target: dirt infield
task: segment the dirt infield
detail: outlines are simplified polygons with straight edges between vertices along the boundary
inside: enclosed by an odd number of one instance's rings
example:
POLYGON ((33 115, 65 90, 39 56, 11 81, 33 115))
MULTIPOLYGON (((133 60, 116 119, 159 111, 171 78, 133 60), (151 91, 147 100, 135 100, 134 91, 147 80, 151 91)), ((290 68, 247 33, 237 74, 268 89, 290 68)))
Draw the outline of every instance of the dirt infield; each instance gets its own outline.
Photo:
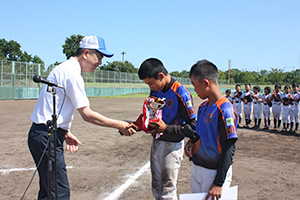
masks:
MULTIPOLYGON (((149 161, 151 136, 141 132, 131 137, 122 137, 113 129, 100 127, 84 122, 76 110, 72 130, 82 143, 78 152, 74 153, 65 152, 67 166, 73 166, 68 172, 72 200, 84 200, 104 199, 127 180, 129 176, 137 171, 149 161)), ((239 185, 239 200, 276 199, 300 199, 300 171, 299 167, 300 159, 300 137, 290 136, 270 132, 247 129, 238 129, 239 138, 233 165, 233 185, 239 185)), ((0 152, 1 158, 0 169, 23 168, 31 168, 35 167, 27 146, 27 134, 31 124, 30 116, 35 104, 36 100, 24 100, 20 101, 0 101, 0 152)), ((118 119, 135 120, 140 113, 144 98, 90 98, 91 108, 106 116, 118 119)), ((3 170, 0 174, 0 200, 21 199, 34 171, 15 171, 4 173, 3 170)), ((127 189, 121 195, 119 199, 129 200, 140 199, 153 199, 151 191, 151 178, 149 168, 127 189)), ((179 173, 178 188, 178 193, 190 193, 189 181, 190 164, 189 160, 185 156, 179 173)), ((24 199, 30 200, 36 199, 38 190, 38 175, 36 175, 24 199)), ((200 103, 199 99, 195 97, 194 104, 196 109, 200 103)))

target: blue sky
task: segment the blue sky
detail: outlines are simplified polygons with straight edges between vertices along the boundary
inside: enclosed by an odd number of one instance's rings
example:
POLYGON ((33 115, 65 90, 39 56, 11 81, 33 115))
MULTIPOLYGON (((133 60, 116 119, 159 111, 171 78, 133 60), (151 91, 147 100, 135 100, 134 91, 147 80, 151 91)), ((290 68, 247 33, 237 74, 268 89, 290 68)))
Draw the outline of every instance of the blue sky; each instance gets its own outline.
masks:
POLYGON ((60 1, 56 0, 46 1, 35 0, 29 1, 13 0, 3 2, 1 8, 0 38, 17 41, 21 45, 21 49, 33 55, 38 55, 48 66, 56 61, 63 62, 66 58, 61 49, 65 39, 73 34, 89 35, 93 34, 103 37, 106 42, 107 49, 115 54, 113 58, 105 58, 102 62, 122 60, 121 52, 126 51, 125 59, 132 63, 135 67, 139 67, 144 60, 150 57, 155 57, 161 59, 169 72, 187 70, 198 60, 207 59, 216 64, 220 70, 225 71, 228 67, 228 60, 230 59, 232 68, 251 71, 270 70, 274 68, 289 71, 300 68, 300 0, 213 0, 209 1, 199 0, 160 0, 144 1, 140 0, 82 1, 60 1))

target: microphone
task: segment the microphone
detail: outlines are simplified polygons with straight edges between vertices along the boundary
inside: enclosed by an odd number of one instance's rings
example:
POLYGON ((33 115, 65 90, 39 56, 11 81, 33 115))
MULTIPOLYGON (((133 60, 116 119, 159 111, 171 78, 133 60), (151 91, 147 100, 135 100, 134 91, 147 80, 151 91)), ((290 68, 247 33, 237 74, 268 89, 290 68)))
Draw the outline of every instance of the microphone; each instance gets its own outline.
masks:
POLYGON ((62 88, 64 87, 60 85, 49 81, 46 79, 41 78, 39 75, 35 75, 33 78, 33 81, 36 83, 42 83, 46 84, 50 86, 54 86, 57 87, 62 88))

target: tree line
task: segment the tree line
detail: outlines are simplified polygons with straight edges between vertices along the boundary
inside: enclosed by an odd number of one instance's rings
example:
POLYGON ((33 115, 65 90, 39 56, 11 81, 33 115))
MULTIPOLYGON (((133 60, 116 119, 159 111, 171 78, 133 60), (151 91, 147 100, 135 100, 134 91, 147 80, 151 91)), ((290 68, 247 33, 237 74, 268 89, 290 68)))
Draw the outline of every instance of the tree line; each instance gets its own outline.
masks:
MULTIPOLYGON (((275 83, 285 84, 300 83, 300 69, 285 72, 281 69, 271 68, 271 70, 270 71, 266 70, 260 70, 259 72, 253 71, 252 72, 248 71, 243 71, 236 69, 232 69, 230 73, 230 82, 231 84, 240 83, 263 84, 263 85, 268 84, 277 84, 275 83)), ((222 79, 228 79, 229 70, 226 71, 219 71, 219 78, 222 79)))
MULTIPOLYGON (((252 71, 242 71, 238 69, 231 69, 230 74, 230 84, 241 83, 265 84, 288 83, 300 83, 300 69, 292 70, 294 71, 285 72, 281 69, 272 68, 270 71, 262 70, 258 72, 252 71)), ((46 68, 43 60, 39 56, 35 55, 34 56, 25 51, 21 51, 21 45, 16 41, 12 40, 8 41, 4 39, 0 39, 0 59, 5 60, 25 62, 32 63, 44 64, 41 66, 42 74, 49 74, 52 69, 61 62, 57 61, 46 68)), ((108 62, 100 66, 99 69, 104 70, 132 73, 137 73, 138 69, 133 64, 126 60, 125 62, 118 61, 108 62)), ((65 43, 62 45, 63 51, 67 59, 74 55, 79 47, 80 41, 84 36, 78 34, 76 35, 74 34, 66 38, 65 43)), ((170 72, 171 75, 175 77, 189 78, 189 71, 185 70, 180 71, 182 72, 176 71, 170 72)), ((224 80, 228 80, 229 71, 223 71, 219 70, 219 79, 224 80)))

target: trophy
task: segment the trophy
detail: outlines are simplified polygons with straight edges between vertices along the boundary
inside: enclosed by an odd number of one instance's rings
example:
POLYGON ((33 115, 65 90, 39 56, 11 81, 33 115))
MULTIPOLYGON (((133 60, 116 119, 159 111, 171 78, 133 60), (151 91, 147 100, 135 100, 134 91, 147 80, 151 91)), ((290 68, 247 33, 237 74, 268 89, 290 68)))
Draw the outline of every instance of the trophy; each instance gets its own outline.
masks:
POLYGON ((143 110, 143 114, 141 114, 135 122, 133 122, 138 128, 146 132, 146 133, 152 129, 148 127, 150 121, 151 122, 158 122, 162 117, 162 108, 164 107, 165 103, 165 98, 149 97, 144 101, 143 110))

